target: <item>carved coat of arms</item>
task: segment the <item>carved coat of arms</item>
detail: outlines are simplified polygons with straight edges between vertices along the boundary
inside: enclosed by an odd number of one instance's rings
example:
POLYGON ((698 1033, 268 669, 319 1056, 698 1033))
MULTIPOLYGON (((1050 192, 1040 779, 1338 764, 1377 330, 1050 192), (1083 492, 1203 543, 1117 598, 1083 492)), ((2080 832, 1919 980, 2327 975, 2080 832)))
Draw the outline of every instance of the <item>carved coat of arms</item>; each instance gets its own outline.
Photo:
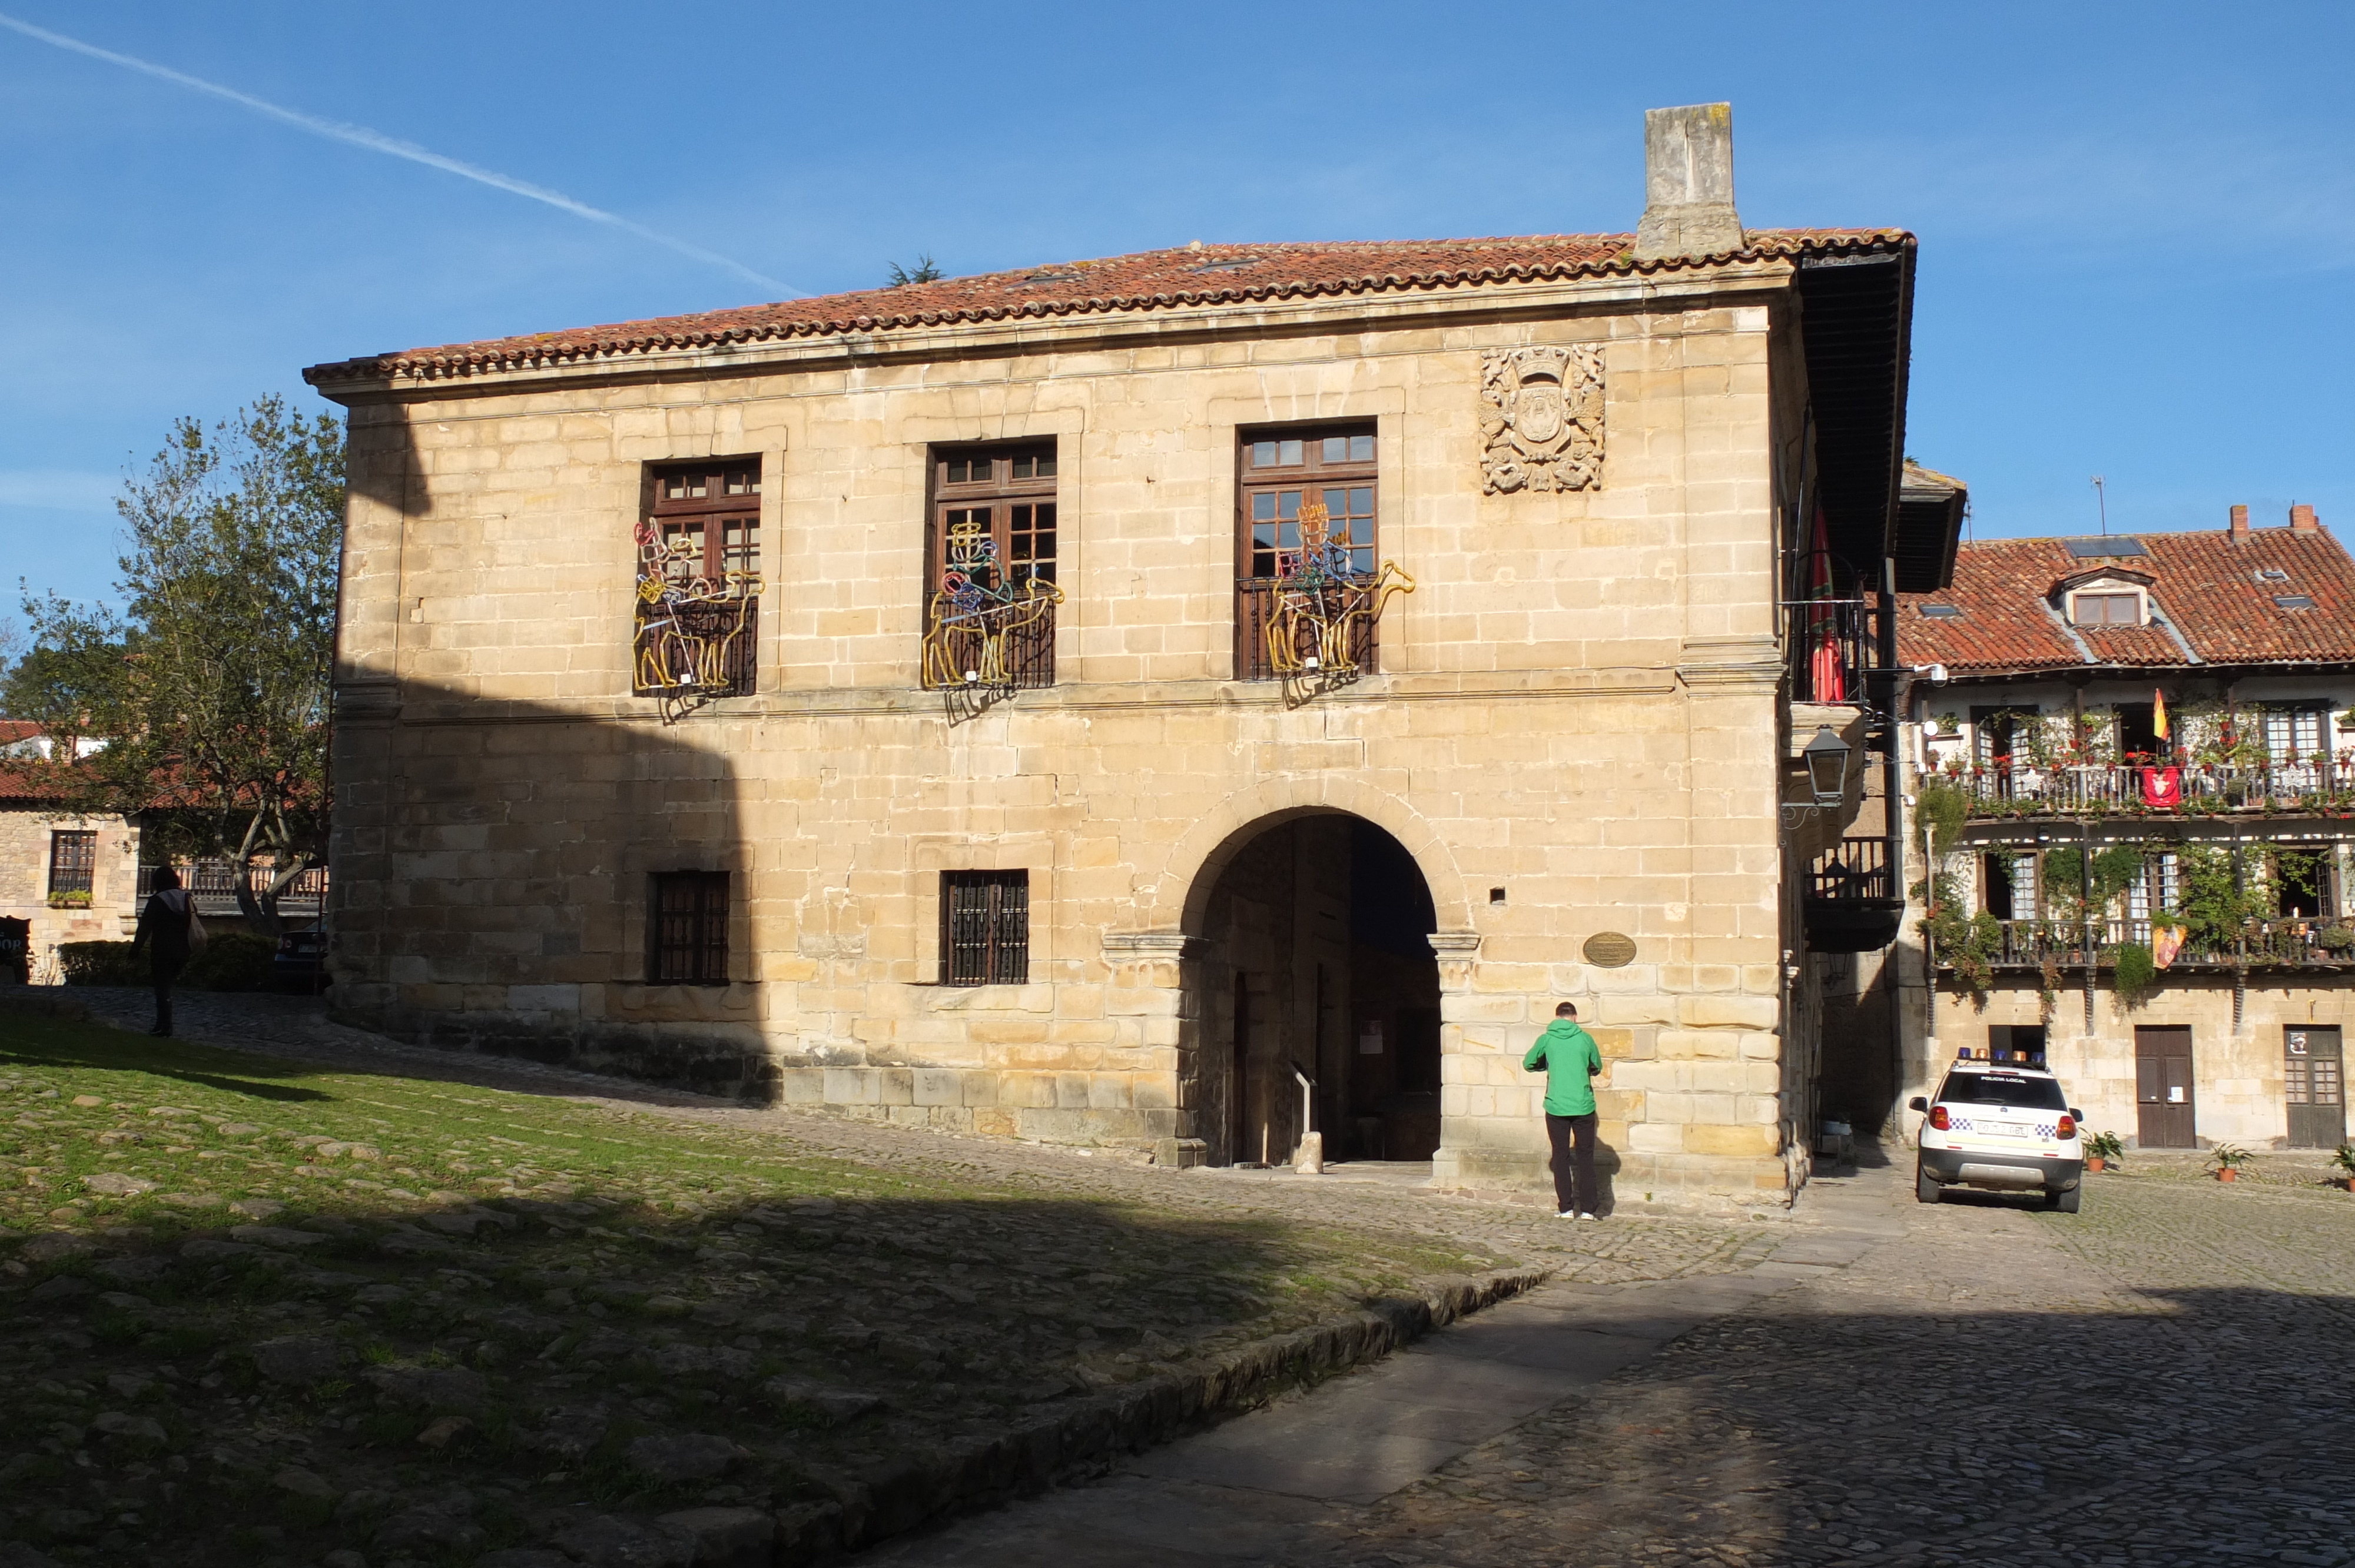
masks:
POLYGON ((1487 352, 1483 357, 1481 431, 1484 487, 1487 493, 1576 491, 1599 486, 1604 451, 1604 386, 1600 347, 1541 345, 1487 352))

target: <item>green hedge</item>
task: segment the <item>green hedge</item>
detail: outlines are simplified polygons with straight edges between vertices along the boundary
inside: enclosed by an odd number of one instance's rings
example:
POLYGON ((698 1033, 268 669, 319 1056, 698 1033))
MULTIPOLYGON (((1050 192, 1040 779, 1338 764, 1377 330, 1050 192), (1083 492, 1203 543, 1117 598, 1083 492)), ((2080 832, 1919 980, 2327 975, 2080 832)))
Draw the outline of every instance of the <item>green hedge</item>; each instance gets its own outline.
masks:
POLYGON ((148 968, 144 954, 134 956, 131 941, 74 941, 59 945, 58 952, 67 985, 101 986, 131 986, 149 983, 148 968))
MULTIPOLYGON (((215 991, 251 991, 271 989, 275 945, 270 938, 239 930, 214 935, 183 969, 177 983, 185 988, 215 991)), ((61 944, 58 951, 67 984, 92 986, 144 986, 152 982, 146 953, 133 954, 131 941, 94 941, 61 944)))
POLYGON ((218 991, 253 991, 269 988, 275 943, 266 938, 244 932, 229 932, 213 935, 204 948, 193 956, 182 974, 180 983, 191 989, 218 991))

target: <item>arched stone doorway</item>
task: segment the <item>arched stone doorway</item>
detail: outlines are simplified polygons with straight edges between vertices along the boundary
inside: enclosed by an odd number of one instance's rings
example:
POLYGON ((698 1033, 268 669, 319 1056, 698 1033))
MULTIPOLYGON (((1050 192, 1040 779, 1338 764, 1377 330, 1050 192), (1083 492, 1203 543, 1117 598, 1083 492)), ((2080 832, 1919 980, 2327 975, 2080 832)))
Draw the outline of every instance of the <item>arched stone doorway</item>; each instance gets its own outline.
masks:
POLYGON ((1188 1099, 1213 1164, 1288 1161, 1304 1130, 1302 1074, 1314 1083, 1313 1119, 1330 1160, 1428 1160, 1440 1144, 1441 975, 1429 938, 1436 924, 1432 891, 1414 858, 1391 832, 1359 816, 1331 810, 1280 812, 1238 832, 1204 863, 1188 898, 1190 1016, 1198 1028, 1188 1099))

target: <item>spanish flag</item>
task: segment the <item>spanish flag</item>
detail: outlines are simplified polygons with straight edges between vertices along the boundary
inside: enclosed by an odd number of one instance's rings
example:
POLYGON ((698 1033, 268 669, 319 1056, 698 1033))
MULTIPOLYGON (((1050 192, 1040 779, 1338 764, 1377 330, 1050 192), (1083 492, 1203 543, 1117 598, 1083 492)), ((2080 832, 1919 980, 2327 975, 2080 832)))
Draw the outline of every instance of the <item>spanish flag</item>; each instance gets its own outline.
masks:
POLYGON ((2169 738, 2169 722, 2162 692, 2154 689, 2154 701, 2153 732, 2157 738, 2163 740, 2169 738))

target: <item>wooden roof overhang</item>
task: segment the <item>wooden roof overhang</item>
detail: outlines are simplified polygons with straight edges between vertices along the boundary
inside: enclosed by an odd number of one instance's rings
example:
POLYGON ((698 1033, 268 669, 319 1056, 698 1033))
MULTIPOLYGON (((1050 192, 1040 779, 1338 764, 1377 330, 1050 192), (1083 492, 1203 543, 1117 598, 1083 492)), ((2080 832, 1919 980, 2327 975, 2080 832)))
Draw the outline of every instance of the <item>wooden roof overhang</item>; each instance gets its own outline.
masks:
POLYGON ((1803 304, 1803 343, 1815 428, 1817 499, 1826 520, 1829 548, 1877 588, 1880 562, 1893 556, 1900 564, 1899 589, 1941 588, 1950 572, 1961 515, 1960 503, 1902 509, 1915 246, 1910 243, 1869 251, 1800 257, 1796 261, 1796 286, 1803 304))

